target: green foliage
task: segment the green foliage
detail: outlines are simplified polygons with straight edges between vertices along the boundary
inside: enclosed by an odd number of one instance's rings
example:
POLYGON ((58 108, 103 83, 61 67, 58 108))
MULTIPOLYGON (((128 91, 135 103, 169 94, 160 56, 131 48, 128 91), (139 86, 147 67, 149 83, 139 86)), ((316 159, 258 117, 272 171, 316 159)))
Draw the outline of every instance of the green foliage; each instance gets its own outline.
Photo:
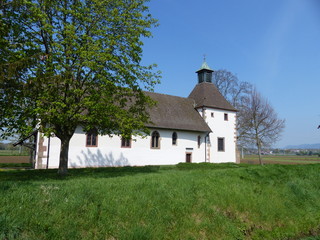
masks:
MULTIPOLYGON (((100 1, 6 1, 1 6, 1 22, 8 30, 4 37, 7 44, 1 48, 11 56, 16 55, 23 59, 32 58, 33 62, 24 66, 24 74, 10 74, 1 78, 2 88, 4 93, 1 99, 1 106, 13 110, 1 118, 8 126, 6 133, 18 130, 24 132, 31 129, 21 126, 23 122, 29 121, 27 125, 33 127, 40 122, 43 131, 48 134, 54 133, 59 137, 65 134, 71 134, 76 126, 81 123, 87 130, 95 128, 101 133, 107 134, 116 131, 124 132, 143 128, 143 123, 148 120, 143 113, 150 100, 141 93, 141 86, 151 89, 158 80, 159 75, 152 72, 152 66, 140 66, 143 42, 139 38, 152 36, 149 30, 156 22, 147 12, 144 0, 128 1, 100 1), (27 54, 30 49, 34 50, 27 56, 19 56, 23 53, 27 54), (19 28, 19 35, 14 31, 19 28), (17 95, 16 99, 10 98, 17 95), (124 109, 129 102, 129 107, 124 109)), ((1 67, 5 69, 9 66, 14 67, 16 61, 3 57, 1 67)))
POLYGON ((141 65, 143 43, 140 39, 152 36, 150 29, 157 25, 156 20, 151 17, 145 4, 148 0, 115 0, 65 1, 4 0, 0 6, 0 26, 3 30, 1 34, 3 44, 0 44, 0 68, 1 72, 0 77, 0 126, 4 126, 2 135, 19 133, 23 136, 27 136, 38 126, 46 135, 55 134, 62 142, 62 151, 64 155, 64 166, 67 159, 68 143, 77 126, 82 126, 86 132, 95 129, 101 134, 141 134, 148 131, 144 124, 149 121, 146 109, 152 105, 151 99, 143 94, 143 90, 152 90, 159 80, 159 73, 153 70, 155 65, 145 66, 141 65))
POLYGON ((5 239, 168 239, 316 239, 319 234, 320 208, 319 198, 320 164, 287 166, 279 165, 256 166, 250 165, 216 164, 180 164, 176 166, 161 168, 156 166, 88 169, 70 169, 67 177, 58 177, 53 170, 9 171, 0 171, 0 221, 1 237, 5 239))

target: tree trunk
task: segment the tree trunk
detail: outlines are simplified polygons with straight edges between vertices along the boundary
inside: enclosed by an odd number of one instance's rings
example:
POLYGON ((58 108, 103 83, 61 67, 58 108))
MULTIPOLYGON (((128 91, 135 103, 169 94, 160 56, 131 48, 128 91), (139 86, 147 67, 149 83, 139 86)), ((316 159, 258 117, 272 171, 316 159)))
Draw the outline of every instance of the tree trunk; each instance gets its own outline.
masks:
POLYGON ((259 139, 257 145, 258 151, 259 161, 260 165, 263 165, 261 153, 261 143, 259 139))
POLYGON ((60 158, 58 173, 60 175, 66 175, 68 170, 68 158, 69 144, 71 137, 66 137, 62 139, 60 139, 61 141, 60 158))

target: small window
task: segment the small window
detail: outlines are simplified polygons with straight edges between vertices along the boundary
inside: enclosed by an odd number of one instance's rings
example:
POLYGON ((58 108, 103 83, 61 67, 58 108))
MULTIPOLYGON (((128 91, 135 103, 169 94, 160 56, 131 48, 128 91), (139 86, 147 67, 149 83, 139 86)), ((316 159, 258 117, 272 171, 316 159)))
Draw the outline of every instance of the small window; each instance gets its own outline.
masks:
POLYGON ((198 136, 197 140, 198 146, 199 149, 201 145, 201 136, 198 136))
POLYGON ((227 121, 228 121, 228 114, 226 112, 224 115, 224 120, 227 121))
POLYGON ((131 144, 132 140, 131 138, 126 138, 122 137, 121 142, 121 147, 124 148, 131 148, 131 144))
POLYGON ((97 132, 95 131, 91 131, 87 133, 86 136, 86 146, 89 147, 97 147, 98 139, 97 132))
POLYGON ((225 145, 224 140, 226 139, 222 138, 218 138, 218 151, 222 152, 225 151, 225 145))
POLYGON ((160 147, 160 135, 157 131, 153 131, 155 132, 152 132, 151 139, 151 148, 155 149, 159 149, 160 147))
POLYGON ((212 111, 211 113, 211 117, 213 118, 214 117, 214 113, 212 111))
POLYGON ((172 145, 177 145, 177 133, 175 132, 173 132, 172 137, 172 145))

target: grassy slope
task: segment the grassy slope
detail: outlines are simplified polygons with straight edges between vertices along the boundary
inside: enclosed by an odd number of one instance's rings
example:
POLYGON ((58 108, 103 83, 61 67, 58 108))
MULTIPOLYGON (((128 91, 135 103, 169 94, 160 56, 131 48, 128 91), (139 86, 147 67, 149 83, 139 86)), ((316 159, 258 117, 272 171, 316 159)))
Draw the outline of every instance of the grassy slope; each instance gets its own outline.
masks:
POLYGON ((56 170, 6 171, 0 172, 0 239, 160 239, 294 239, 319 233, 320 225, 320 164, 287 166, 278 165, 256 166, 226 164, 218 165, 196 164, 181 164, 176 167, 168 167, 159 171, 156 167, 133 168, 77 169, 71 170, 68 178, 60 179, 55 174, 56 170))

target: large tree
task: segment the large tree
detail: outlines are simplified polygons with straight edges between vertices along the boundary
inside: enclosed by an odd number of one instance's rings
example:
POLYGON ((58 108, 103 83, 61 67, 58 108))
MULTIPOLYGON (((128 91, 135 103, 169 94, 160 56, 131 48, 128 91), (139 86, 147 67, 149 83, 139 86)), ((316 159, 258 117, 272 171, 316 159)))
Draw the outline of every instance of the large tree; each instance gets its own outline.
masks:
POLYGON ((95 130, 101 134, 121 134, 126 135, 147 131, 145 124, 148 120, 146 108, 153 102, 143 94, 143 90, 151 90, 159 80, 159 73, 153 71, 154 65, 146 66, 141 65, 142 49, 142 38, 151 36, 150 29, 156 25, 156 20, 148 13, 147 0, 60 0, 56 1, 46 0, 3 0, 0 7, 0 28, 1 32, 0 53, 0 87, 1 91, 0 104, 1 112, 0 125, 5 135, 17 133, 27 136, 36 128, 47 135, 55 134, 61 141, 60 163, 58 173, 67 174, 69 142, 78 126, 82 126, 85 132, 95 130))
POLYGON ((242 135, 242 139, 248 144, 255 144, 258 150, 259 160, 260 164, 262 164, 261 151, 262 147, 267 147, 271 145, 276 142, 279 138, 285 126, 285 119, 279 119, 276 112, 267 100, 261 96, 261 94, 255 89, 253 89, 250 94, 248 101, 243 107, 243 115, 237 120, 240 121, 243 128, 242 135))

